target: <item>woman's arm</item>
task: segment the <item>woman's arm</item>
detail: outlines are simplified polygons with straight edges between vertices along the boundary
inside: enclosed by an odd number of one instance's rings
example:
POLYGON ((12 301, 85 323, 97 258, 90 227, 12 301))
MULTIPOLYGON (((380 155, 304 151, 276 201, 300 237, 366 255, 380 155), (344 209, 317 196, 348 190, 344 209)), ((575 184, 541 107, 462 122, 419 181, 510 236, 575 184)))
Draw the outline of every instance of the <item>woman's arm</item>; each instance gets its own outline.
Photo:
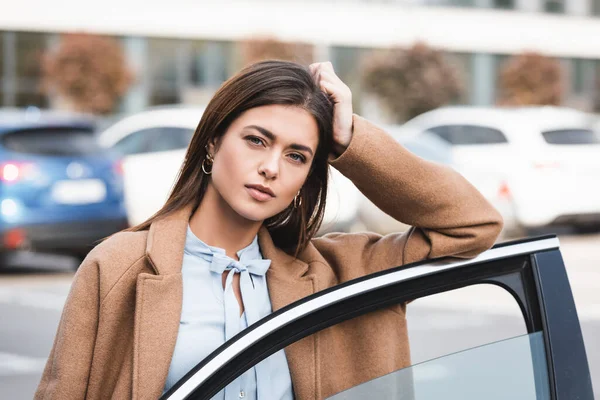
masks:
POLYGON ((407 233, 383 236, 373 233, 353 235, 333 234, 313 240, 314 245, 336 270, 339 278, 345 280, 367 273, 424 259, 447 256, 472 257, 492 246, 500 232, 503 224, 502 217, 481 194, 462 176, 450 168, 424 160, 411 153, 386 133, 364 119, 352 113, 352 98, 350 90, 336 75, 330 63, 316 63, 309 67, 322 89, 330 95, 334 103, 333 137, 335 145, 330 164, 351 180, 373 203, 395 219, 413 226, 407 233), (360 270, 343 267, 354 264, 359 259, 360 270))
POLYGON ((62 314, 53 346, 45 367, 40 383, 35 394, 35 399, 85 399, 97 330, 99 310, 99 276, 97 264, 89 254, 79 268, 76 274, 62 314))
MULTIPOLYGON (((351 180, 363 194, 382 210, 397 220, 413 226, 403 237, 402 264, 422 259, 447 256, 472 257, 491 247, 502 229, 503 219, 494 207, 461 175, 451 168, 424 160, 408 151, 389 135, 363 118, 355 115, 353 119, 354 130, 352 139, 346 150, 330 164, 351 180)), ((400 238, 393 235, 383 241, 397 242, 400 238)))

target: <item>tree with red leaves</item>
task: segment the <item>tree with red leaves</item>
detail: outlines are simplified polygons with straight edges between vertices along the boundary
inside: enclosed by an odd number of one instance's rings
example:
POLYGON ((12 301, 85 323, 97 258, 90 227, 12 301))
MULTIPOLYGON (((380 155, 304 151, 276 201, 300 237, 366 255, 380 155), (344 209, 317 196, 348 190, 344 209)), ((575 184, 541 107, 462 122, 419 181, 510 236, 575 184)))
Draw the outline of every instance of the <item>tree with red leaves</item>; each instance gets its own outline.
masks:
POLYGON ((62 36, 60 46, 54 51, 44 54, 42 65, 43 75, 43 89, 50 94, 55 93, 67 100, 76 111, 87 112, 97 114, 107 114, 113 111, 120 98, 126 93, 133 81, 133 74, 127 66, 122 48, 116 39, 109 37, 86 34, 67 34, 62 36))
POLYGON ((397 48, 372 54, 365 62, 363 69, 363 84, 366 91, 375 94, 389 110, 396 122, 405 121, 425 112, 441 106, 459 98, 463 91, 462 84, 459 73, 446 59, 443 52, 432 48, 423 43, 418 43, 409 48, 397 48))
POLYGON ((529 105, 560 105, 563 99, 565 82, 562 69, 559 61, 535 52, 527 52, 512 57, 505 62, 501 69, 499 81, 500 91, 500 97, 498 103, 502 105, 518 106, 529 105))

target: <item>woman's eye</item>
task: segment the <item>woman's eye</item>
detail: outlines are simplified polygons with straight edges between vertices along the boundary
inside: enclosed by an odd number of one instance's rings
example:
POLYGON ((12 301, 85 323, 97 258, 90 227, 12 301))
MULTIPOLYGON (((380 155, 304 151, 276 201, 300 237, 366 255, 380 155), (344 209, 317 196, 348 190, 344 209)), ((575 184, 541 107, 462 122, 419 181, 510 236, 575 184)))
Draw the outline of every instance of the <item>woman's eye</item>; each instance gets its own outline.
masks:
POLYGON ((304 156, 296 153, 291 153, 290 156, 293 160, 299 162, 304 163, 306 160, 304 156))
POLYGON ((249 136, 245 139, 256 145, 262 145, 263 143, 262 139, 259 138, 255 136, 249 136))

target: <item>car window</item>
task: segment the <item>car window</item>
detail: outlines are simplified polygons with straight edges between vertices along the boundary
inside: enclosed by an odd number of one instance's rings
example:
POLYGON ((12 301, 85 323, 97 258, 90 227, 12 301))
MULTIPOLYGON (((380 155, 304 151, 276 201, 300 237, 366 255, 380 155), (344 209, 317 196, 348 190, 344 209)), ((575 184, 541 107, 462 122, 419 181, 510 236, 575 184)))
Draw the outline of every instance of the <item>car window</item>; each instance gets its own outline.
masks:
POLYGON ((152 128, 150 129, 146 129, 134 132, 129 134, 117 142, 113 147, 115 151, 122 155, 131 155, 144 153, 148 152, 149 134, 154 129, 152 128))
POLYGON ((149 151, 154 152, 167 151, 172 150, 185 149, 189 144, 195 130, 185 128, 173 127, 162 127, 153 129, 150 136, 149 151))
POLYGON ((465 350, 527 334, 527 329, 519 305, 508 291, 496 285, 486 284, 477 284, 416 299, 407 306, 407 320, 412 363, 416 364, 465 350), (476 303, 471 300, 478 299, 476 303))
POLYGON ((451 146, 437 135, 431 132, 423 132, 422 134, 408 137, 399 136, 397 140, 412 153, 426 160, 446 164, 450 164, 452 161, 452 157, 451 146))
POLYGON ((586 129, 562 129, 560 130, 546 131, 542 133, 544 139, 548 144, 565 145, 575 145, 596 144, 600 144, 600 138, 596 132, 586 129))
POLYGON ((96 153, 100 151, 100 147, 95 137, 93 129, 89 129, 78 127, 39 127, 41 128, 26 129, 9 132, 2 136, 2 145, 8 150, 21 153, 49 155, 82 155, 96 153))
POLYGON ((542 331, 497 342, 421 363, 375 379, 329 397, 330 400, 360 400, 369 398, 386 399, 426 400, 449 399, 474 400, 484 399, 489 400, 520 399, 542 400, 550 399, 548 373, 542 331))
POLYGON ((430 128, 426 131, 432 132, 452 145, 476 145, 508 143, 506 136, 499 130, 494 128, 475 125, 443 125, 430 128))

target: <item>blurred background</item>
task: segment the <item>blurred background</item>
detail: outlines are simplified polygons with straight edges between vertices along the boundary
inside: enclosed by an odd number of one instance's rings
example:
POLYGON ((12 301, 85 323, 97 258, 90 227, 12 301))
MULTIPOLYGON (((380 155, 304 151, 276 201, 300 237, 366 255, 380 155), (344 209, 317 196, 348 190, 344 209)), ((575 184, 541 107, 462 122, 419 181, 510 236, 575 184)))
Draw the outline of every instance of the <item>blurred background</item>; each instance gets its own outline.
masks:
MULTIPOLYGON (((138 0, 92 2, 60 1, 1 2, 0 11, 0 321, 0 398, 31 398, 41 374, 74 272, 82 258, 99 239, 145 220, 160 208, 171 189, 196 125, 213 93, 228 78, 248 63, 273 58, 303 63, 331 60, 338 75, 353 91, 354 111, 384 127, 395 139, 422 158, 447 165, 459 171, 498 208, 506 220, 502 240, 549 233, 558 233, 583 329, 595 388, 600 391, 600 202, 600 45, 600 0, 255 0, 142 2, 138 0)), ((408 309, 414 362, 526 332, 516 304, 505 292, 482 289, 475 292, 460 288, 442 299, 429 299, 408 309)), ((371 230, 384 234, 408 229, 379 210, 334 169, 322 232, 371 230)))

